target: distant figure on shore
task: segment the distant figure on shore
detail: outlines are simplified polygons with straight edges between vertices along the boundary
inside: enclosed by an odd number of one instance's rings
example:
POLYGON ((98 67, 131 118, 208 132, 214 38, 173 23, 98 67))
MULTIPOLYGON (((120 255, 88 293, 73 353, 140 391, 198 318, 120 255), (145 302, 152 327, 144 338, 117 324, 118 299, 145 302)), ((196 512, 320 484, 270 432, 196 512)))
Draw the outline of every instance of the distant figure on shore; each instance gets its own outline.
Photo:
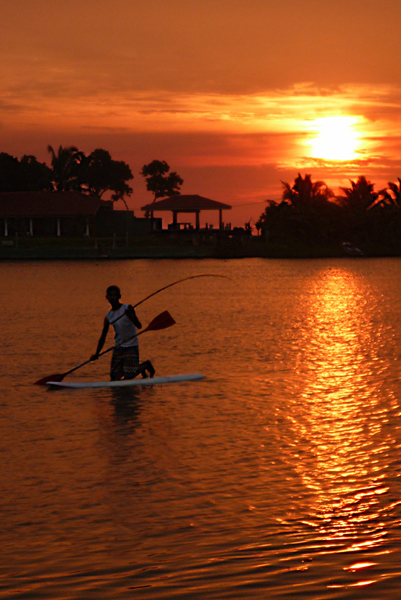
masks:
POLYGON ((120 303, 121 293, 118 286, 112 285, 107 288, 106 293, 106 298, 111 305, 111 309, 107 314, 104 320, 103 329, 99 339, 96 351, 90 358, 91 362, 97 360, 106 340, 110 325, 114 326, 115 336, 115 346, 112 356, 110 370, 110 377, 112 381, 124 379, 132 379, 141 374, 143 378, 149 377, 153 377, 155 373, 152 363, 148 360, 140 364, 139 361, 139 346, 137 336, 137 328, 141 330, 142 326, 132 306, 120 303))

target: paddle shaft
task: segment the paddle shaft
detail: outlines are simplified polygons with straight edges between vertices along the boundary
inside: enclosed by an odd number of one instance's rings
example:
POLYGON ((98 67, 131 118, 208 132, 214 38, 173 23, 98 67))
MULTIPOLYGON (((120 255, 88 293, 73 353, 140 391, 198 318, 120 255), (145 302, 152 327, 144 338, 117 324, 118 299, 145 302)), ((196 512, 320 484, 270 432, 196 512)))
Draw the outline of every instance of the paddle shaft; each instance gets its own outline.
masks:
MULTIPOLYGON (((77 366, 71 369, 63 374, 64 377, 91 362, 94 362, 89 359, 77 366)), ((107 353, 117 348, 121 347, 122 344, 121 344, 110 347, 103 351, 98 354, 98 357, 102 356, 107 353)), ((136 335, 122 343, 127 343, 125 342, 130 341, 149 330, 148 326, 147 328, 146 328, 142 331, 136 334, 136 335)))
MULTIPOLYGON (((127 339, 119 344, 113 346, 101 352, 97 356, 99 357, 115 349, 120 347, 130 341, 136 338, 147 331, 158 330, 167 328, 176 323, 168 311, 164 311, 154 318, 148 326, 144 329, 138 333, 127 339)), ((63 374, 65 376, 71 373, 92 361, 90 359, 75 367, 63 374)))
MULTIPOLYGON (((147 331, 158 330, 167 328, 176 323, 168 311, 164 311, 154 318, 144 330, 138 333, 121 343, 122 344, 115 345, 98 354, 97 357, 98 357, 117 348, 121 347, 121 345, 130 341, 147 331)), ((34 383, 38 385, 45 385, 49 381, 61 381, 67 375, 73 372, 92 361, 90 359, 63 373, 53 374, 47 377, 42 378, 34 383)))
MULTIPOLYGON (((229 277, 223 275, 215 274, 199 274, 187 277, 186 277, 171 283, 157 290, 146 297, 134 305, 132 308, 136 309, 135 308, 149 299, 162 291, 180 283, 191 279, 203 277, 219 277, 223 278, 230 279, 229 277)), ((75 371, 89 363, 92 362, 90 359, 62 374, 55 374, 60 381, 67 375, 75 371)), ((147 328, 137 334, 138 335, 152 329, 160 329, 164 326, 151 328, 152 322, 147 328)), ((118 347, 119 346, 113 346, 102 352, 98 356, 105 354, 118 347)), ((44 385, 46 380, 50 380, 50 376, 49 378, 43 378, 37 381, 36 384, 44 385)), ((113 324, 125 315, 125 311, 121 316, 116 319, 112 324, 113 324)), ((174 323, 173 319, 169 324, 165 325, 165 327, 168 327, 174 323)), ((170 319, 172 319, 170 315, 170 319)))

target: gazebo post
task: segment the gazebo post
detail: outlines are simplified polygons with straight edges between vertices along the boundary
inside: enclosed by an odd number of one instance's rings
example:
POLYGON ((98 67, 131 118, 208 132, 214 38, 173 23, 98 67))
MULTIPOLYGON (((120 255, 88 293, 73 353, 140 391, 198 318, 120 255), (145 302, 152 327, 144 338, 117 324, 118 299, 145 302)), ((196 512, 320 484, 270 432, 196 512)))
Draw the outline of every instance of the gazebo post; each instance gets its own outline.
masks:
POLYGON ((200 211, 198 211, 200 210, 196 211, 196 230, 199 230, 200 228, 200 211))
POLYGON ((222 218, 222 209, 219 209, 219 228, 221 231, 223 223, 222 218))

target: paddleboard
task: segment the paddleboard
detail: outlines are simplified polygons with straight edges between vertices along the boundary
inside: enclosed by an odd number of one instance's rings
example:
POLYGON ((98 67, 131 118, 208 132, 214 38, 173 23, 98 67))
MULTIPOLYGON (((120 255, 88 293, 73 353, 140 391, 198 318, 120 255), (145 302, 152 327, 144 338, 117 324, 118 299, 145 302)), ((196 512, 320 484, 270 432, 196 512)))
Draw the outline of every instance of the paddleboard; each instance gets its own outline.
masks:
POLYGON ((185 381, 199 380, 205 378, 205 376, 201 374, 188 374, 184 375, 177 375, 162 377, 158 377, 138 379, 111 381, 85 382, 55 382, 49 381, 45 384, 52 388, 77 388, 82 389, 82 388, 123 387, 138 387, 155 385, 160 384, 167 384, 185 381))

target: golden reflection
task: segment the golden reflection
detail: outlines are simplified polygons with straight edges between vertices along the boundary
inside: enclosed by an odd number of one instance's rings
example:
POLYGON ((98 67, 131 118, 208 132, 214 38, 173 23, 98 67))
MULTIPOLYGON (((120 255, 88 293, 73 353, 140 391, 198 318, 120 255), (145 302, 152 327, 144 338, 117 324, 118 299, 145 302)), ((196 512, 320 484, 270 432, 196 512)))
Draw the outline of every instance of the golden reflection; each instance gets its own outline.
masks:
MULTIPOLYGON (((386 438, 383 428, 387 420, 387 410, 380 405, 379 383, 377 375, 382 367, 380 326, 374 294, 363 278, 356 275, 354 271, 339 268, 322 271, 310 281, 306 293, 304 316, 298 330, 296 372, 299 385, 299 411, 287 417, 295 434, 294 452, 297 457, 297 470, 305 487, 312 492, 310 512, 303 522, 325 536, 326 543, 341 542, 347 552, 367 551, 381 545, 386 534, 386 526, 382 514, 387 501, 380 499, 390 491, 383 481, 389 461, 388 457, 393 441, 386 438)), ((352 570, 357 570, 356 566, 364 563, 355 563, 352 570)))
POLYGON ((358 562, 360 563, 355 563, 351 565, 348 567, 344 567, 344 570, 348 570, 354 572, 371 567, 378 565, 376 564, 378 563, 368 562, 358 562))

